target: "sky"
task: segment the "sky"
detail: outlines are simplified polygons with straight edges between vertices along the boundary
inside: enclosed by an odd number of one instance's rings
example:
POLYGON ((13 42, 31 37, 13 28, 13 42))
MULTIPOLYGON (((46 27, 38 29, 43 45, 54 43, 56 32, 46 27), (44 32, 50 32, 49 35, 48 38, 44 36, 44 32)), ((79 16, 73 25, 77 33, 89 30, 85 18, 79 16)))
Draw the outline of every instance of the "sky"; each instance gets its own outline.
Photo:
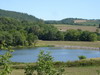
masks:
POLYGON ((13 11, 21 12, 26 13, 30 15, 32 15, 40 19, 47 20, 60 20, 66 18, 77 18, 92 19, 100 19, 100 0, 1 0, 0 3, 0 9, 8 10, 13 11))

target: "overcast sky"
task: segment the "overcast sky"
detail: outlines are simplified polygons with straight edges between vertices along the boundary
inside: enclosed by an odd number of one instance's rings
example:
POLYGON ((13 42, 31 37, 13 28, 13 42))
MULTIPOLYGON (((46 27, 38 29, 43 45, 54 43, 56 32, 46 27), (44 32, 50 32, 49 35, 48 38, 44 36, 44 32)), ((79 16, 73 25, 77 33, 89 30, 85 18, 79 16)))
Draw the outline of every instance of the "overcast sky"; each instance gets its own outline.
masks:
POLYGON ((0 3, 0 9, 2 9, 14 11, 27 13, 41 19, 48 20, 60 20, 66 18, 77 18, 92 19, 100 19, 100 0, 1 0, 0 3))

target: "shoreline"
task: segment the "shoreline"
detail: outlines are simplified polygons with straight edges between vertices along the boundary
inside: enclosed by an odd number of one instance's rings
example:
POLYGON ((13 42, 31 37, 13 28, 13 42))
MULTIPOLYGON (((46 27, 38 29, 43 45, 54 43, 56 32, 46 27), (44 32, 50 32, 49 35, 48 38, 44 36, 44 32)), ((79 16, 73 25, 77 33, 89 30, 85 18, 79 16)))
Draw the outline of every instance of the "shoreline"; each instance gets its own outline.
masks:
POLYGON ((95 50, 100 50, 100 48, 98 47, 92 47, 82 46, 78 46, 66 45, 55 45, 55 47, 62 47, 68 49, 82 49, 95 50))
POLYGON ((79 46, 67 45, 41 45, 39 46, 34 46, 36 47, 32 46, 29 46, 25 47, 27 46, 14 47, 13 48, 13 49, 22 48, 29 48, 42 47, 60 47, 68 49, 81 49, 94 50, 99 50, 100 52, 100 48, 98 47, 91 47, 83 46, 79 46))
POLYGON ((17 46, 9 46, 10 48, 15 49, 21 48, 19 49, 24 48, 29 48, 42 47, 60 47, 68 49, 81 49, 94 50, 99 50, 100 52, 100 45, 99 47, 100 41, 94 42, 89 42, 75 41, 45 41, 39 40, 36 45, 35 47, 34 45, 28 46, 19 46, 21 45, 17 46))
POLYGON ((33 46, 26 46, 28 47, 25 46, 13 47, 13 49, 22 48, 29 48, 42 47, 60 47, 68 49, 81 49, 94 50, 99 50, 100 52, 100 48, 98 47, 91 47, 83 46, 79 46, 67 45, 39 45, 41 46, 37 45, 35 47, 33 46))
POLYGON ((63 47, 69 49, 82 49, 95 50, 100 50, 100 41, 93 42, 83 41, 45 41, 39 40, 41 41, 38 41, 37 45, 39 46, 46 45, 47 46, 48 45, 56 47, 63 47))

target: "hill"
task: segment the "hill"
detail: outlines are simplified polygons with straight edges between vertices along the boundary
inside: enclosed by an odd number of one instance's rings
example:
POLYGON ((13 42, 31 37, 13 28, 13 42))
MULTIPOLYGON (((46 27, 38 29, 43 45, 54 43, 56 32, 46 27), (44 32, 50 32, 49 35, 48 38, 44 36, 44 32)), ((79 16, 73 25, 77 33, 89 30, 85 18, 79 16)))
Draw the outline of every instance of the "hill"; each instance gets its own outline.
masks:
POLYGON ((4 10, 0 9, 0 17, 8 17, 17 19, 21 20, 32 21, 42 21, 34 16, 30 15, 29 15, 25 13, 23 13, 12 11, 4 10))
MULTIPOLYGON (((58 20, 46 20, 45 23, 48 24, 64 24, 77 25, 81 25, 92 26, 90 25, 94 26, 98 26, 100 23, 100 19, 89 19, 75 18, 66 18, 64 19, 56 21, 58 20)), ((23 20, 35 22, 42 22, 40 21, 45 22, 43 20, 39 19, 32 15, 26 14, 28 13, 24 13, 13 11, 11 11, 0 9, 0 17, 8 17, 17 19, 23 21, 23 20)))
POLYGON ((93 26, 98 26, 100 23, 100 19, 89 19, 88 21, 88 19, 74 18, 66 18, 58 21, 54 20, 49 20, 44 22, 47 24, 65 24, 76 25, 80 25, 93 26))

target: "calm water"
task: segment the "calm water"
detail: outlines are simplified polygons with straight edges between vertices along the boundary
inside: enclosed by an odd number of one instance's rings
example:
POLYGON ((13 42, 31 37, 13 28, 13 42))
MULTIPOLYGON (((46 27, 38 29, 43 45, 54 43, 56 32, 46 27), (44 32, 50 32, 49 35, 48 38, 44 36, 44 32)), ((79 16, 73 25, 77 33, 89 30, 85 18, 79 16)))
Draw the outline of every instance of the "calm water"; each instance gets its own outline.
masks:
MULTIPOLYGON (((87 57, 87 58, 91 58, 100 57, 100 51, 92 50, 87 50, 73 49, 67 49, 55 47, 37 47, 39 48, 34 48, 20 49, 16 49, 15 52, 11 53, 13 54, 13 57, 10 59, 14 62, 36 62, 38 57, 38 55, 41 49, 42 50, 51 52, 51 54, 54 58, 54 61, 64 61, 65 62, 69 60, 71 61, 78 60, 78 56, 83 55, 87 57)), ((4 53, 6 51, 0 51, 0 54, 4 53)))

